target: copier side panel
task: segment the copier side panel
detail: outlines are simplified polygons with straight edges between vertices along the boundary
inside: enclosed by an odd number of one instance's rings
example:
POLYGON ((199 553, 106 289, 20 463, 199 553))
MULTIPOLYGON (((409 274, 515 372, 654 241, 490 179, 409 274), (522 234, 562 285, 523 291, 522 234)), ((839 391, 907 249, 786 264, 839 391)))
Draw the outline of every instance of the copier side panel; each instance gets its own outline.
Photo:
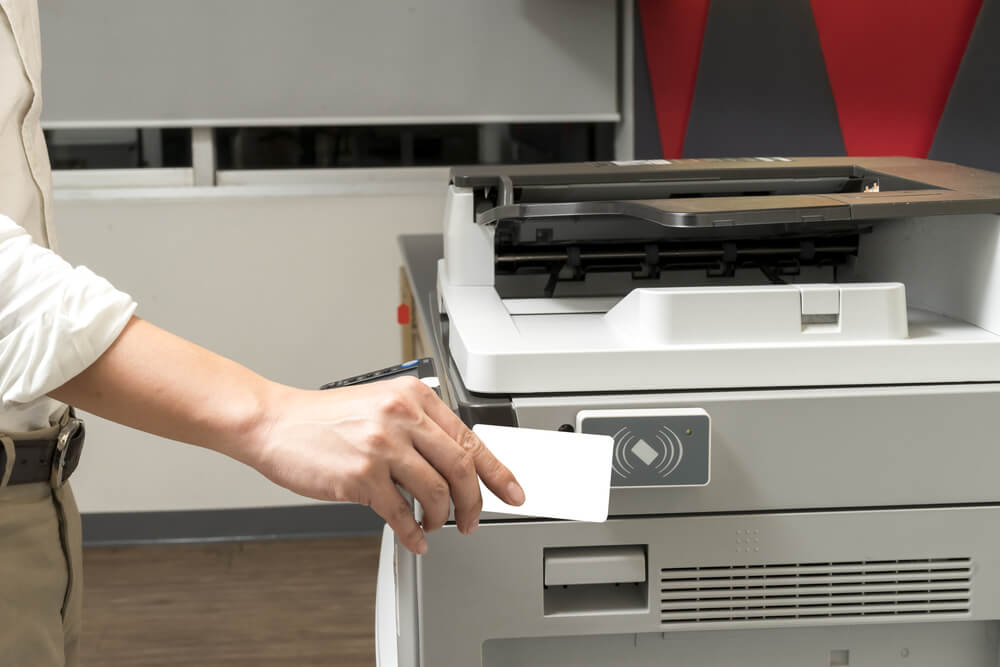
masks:
POLYGON ((996 622, 1000 617, 1000 535, 989 527, 1000 521, 999 506, 959 508, 613 518, 605 523, 488 520, 471 536, 461 536, 453 525, 428 535, 429 553, 417 559, 420 667, 456 667, 548 664, 552 667, 610 664, 632 667, 672 663, 673 658, 688 655, 685 665, 742 664, 794 667, 804 664, 996 666, 996 622), (573 575, 583 582, 549 585, 552 552, 585 554, 594 548, 642 550, 644 582, 601 582, 608 568, 588 568, 585 558, 573 575), (795 637, 784 650, 774 649, 774 663, 760 662, 761 645, 732 631, 759 630, 758 638, 779 629, 772 637, 795 637), (712 662, 712 657, 724 658, 741 641, 747 642, 748 663, 712 662), (580 662, 581 649, 604 636, 609 644, 580 662), (534 645, 546 660, 518 662, 517 656, 534 645), (898 656, 904 648, 914 660, 877 662, 879 656, 898 656), (622 651, 613 661, 599 660, 614 645, 622 651), (849 663, 830 661, 844 651, 853 656, 849 663))
POLYGON ((842 271, 843 280, 878 281, 897 281, 905 284, 909 306, 948 316, 975 325, 993 333, 1000 333, 1000 215, 983 214, 933 217, 916 217, 881 221, 872 227, 872 232, 861 237, 856 264, 842 271))
POLYGON ((517 397, 512 400, 519 426, 553 430, 576 425, 579 412, 698 408, 705 411, 711 419, 710 482, 704 486, 671 486, 669 477, 662 486, 612 489, 611 515, 747 511, 861 507, 897 507, 1000 502, 1000 486, 995 471, 1000 469, 1000 448, 996 447, 995 411, 1000 402, 1000 384, 982 384, 836 388, 517 397))

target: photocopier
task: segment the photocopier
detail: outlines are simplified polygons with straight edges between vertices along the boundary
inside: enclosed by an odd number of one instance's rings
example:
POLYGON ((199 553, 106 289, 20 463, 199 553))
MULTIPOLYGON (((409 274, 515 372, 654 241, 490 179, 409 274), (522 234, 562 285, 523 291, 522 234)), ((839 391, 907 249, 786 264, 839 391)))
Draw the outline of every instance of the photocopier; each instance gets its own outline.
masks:
POLYGON ((1000 666, 1000 174, 912 158, 742 158, 457 168, 451 174, 429 331, 443 397, 467 422, 606 434, 615 438, 609 520, 591 523, 485 515, 477 533, 463 537, 452 523, 428 536, 429 554, 415 558, 384 533, 375 614, 381 667, 739 666, 971 667, 1000 666))

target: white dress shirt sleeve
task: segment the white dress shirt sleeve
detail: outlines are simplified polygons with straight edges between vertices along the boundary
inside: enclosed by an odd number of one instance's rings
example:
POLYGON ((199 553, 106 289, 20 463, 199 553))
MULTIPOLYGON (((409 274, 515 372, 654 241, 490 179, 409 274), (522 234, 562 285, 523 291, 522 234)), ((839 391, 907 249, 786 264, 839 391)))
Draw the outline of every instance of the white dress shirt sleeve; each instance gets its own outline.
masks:
POLYGON ((28 233, 9 218, 0 214, 0 407, 31 402, 57 388, 90 366, 122 332, 137 307, 134 300, 85 267, 74 267, 53 252, 34 243, 28 233))

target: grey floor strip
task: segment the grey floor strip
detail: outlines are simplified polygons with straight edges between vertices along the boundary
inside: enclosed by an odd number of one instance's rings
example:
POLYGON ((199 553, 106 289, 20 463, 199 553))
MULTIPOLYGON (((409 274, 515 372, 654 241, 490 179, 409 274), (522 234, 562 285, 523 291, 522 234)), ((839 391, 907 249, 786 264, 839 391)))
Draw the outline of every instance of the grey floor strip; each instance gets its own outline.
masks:
POLYGON ((341 537, 375 535, 381 531, 384 521, 369 508, 350 504, 326 504, 284 507, 206 510, 121 513, 91 513, 83 515, 83 540, 85 546, 123 545, 127 544, 322 537, 341 537))

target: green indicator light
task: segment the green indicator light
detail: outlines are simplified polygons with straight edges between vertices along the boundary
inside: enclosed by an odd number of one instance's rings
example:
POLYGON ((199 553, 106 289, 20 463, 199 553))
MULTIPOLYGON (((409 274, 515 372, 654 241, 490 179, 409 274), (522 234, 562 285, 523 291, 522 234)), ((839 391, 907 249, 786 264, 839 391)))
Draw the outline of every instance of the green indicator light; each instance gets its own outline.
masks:
POLYGON ((692 429, 688 428, 686 429, 685 430, 685 435, 690 436, 691 436, 693 432, 692 429))

